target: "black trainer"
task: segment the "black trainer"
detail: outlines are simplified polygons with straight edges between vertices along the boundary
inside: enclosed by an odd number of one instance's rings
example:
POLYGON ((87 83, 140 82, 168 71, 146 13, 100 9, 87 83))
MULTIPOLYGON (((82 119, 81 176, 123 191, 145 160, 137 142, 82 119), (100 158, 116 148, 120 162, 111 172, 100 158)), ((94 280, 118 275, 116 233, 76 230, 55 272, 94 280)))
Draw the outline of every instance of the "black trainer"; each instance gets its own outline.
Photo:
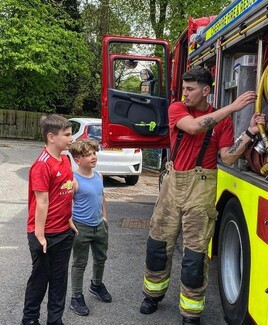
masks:
POLYGON ((27 321, 24 322, 23 320, 20 324, 21 325, 40 325, 39 321, 37 320, 29 320, 27 321))
POLYGON ((91 279, 91 284, 89 290, 89 292, 96 296, 97 298, 103 302, 110 303, 112 300, 112 298, 110 294, 107 290, 104 284, 102 283, 99 285, 98 286, 93 284, 92 280, 91 279))
POLYGON ((183 320, 182 325, 192 324, 199 325, 200 325, 200 317, 183 317, 183 320))
POLYGON ((84 298, 83 294, 80 295, 76 297, 72 297, 71 300, 70 309, 74 311, 74 313, 80 316, 87 316, 89 313, 89 309, 86 304, 84 298))

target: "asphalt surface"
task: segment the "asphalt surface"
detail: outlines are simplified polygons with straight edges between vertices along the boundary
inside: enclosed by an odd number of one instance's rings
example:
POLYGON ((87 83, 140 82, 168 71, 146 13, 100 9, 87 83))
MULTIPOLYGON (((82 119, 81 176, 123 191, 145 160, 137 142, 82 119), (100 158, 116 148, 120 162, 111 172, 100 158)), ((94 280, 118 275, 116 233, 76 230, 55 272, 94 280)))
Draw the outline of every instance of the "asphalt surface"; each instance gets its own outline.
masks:
MULTIPOLYGON (((180 240, 174 254, 172 274, 170 286, 165 298, 159 305, 158 311, 151 315, 143 315, 138 312, 143 296, 141 290, 142 285, 145 253, 149 222, 158 192, 158 179, 156 174, 145 170, 135 186, 127 186, 122 179, 117 178, 105 180, 105 191, 108 204, 109 230, 109 248, 104 277, 104 281, 113 298, 112 303, 108 304, 102 303, 90 294, 88 290, 91 277, 91 260, 84 276, 84 293, 86 302, 90 309, 90 315, 86 317, 76 316, 69 308, 71 292, 69 283, 65 312, 63 318, 65 325, 80 325, 84 324, 107 325, 170 325, 181 324, 181 319, 178 312, 180 266, 181 251, 180 240)), ((31 262, 26 238, 27 198, 27 182, 29 167, 43 147, 41 143, 28 141, 16 141, 0 139, 0 176, 1 180, 0 195, 0 284, 1 291, 0 300, 0 325, 12 325, 19 324, 22 316, 23 302, 26 283, 31 269, 31 262)), ((221 325, 225 324, 219 297, 216 269, 216 260, 213 260, 210 267, 210 280, 207 292, 206 306, 202 319, 202 324, 213 325, 221 325)), ((41 308, 40 323, 46 325, 46 308, 47 298, 45 298, 41 308)))

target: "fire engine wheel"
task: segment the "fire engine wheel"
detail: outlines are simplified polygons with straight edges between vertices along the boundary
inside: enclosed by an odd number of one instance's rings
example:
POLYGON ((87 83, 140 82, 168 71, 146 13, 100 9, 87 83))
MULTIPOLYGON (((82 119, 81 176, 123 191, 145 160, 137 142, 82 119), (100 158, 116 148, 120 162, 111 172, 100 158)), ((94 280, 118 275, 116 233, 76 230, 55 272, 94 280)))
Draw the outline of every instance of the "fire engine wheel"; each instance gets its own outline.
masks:
POLYGON ((242 209, 239 202, 236 198, 232 198, 227 204, 223 212, 222 220, 220 228, 218 251, 218 263, 219 285, 221 300, 227 323, 233 325, 241 325, 252 324, 249 318, 248 311, 249 282, 250 274, 250 249, 248 233, 242 209))

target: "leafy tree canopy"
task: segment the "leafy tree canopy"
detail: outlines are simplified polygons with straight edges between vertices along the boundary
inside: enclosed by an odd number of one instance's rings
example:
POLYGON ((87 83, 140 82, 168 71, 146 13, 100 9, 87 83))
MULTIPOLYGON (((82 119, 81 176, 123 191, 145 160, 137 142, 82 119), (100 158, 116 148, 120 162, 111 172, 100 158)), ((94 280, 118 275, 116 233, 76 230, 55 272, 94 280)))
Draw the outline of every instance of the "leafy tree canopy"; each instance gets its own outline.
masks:
POLYGON ((223 7, 228 5, 232 0, 220 0, 212 2, 205 0, 72 0, 0 0, 0 63, 1 67, 0 76, 0 108, 28 110, 50 112, 84 114, 92 114, 92 107, 100 107, 101 77, 101 51, 102 35, 107 34, 124 35, 140 37, 167 38, 173 45, 187 24, 188 16, 195 18, 218 14, 223 7))
POLYGON ((112 10, 108 0, 104 0, 100 1, 84 1, 83 12, 82 10, 83 32, 87 41, 89 51, 91 54, 91 59, 89 63, 91 74, 92 72, 92 78, 90 81, 90 97, 96 105, 99 110, 100 108, 101 77, 101 66, 102 36, 105 34, 126 35, 130 35, 131 31, 131 26, 123 17, 112 10))
POLYGON ((197 1, 193 0, 125 0, 110 0, 111 9, 126 20, 132 27, 131 34, 138 37, 140 36, 144 36, 168 39, 172 44, 174 44, 180 33, 186 28, 188 19, 190 17, 197 18, 207 16, 217 15, 222 9, 232 2, 232 0, 221 0, 215 1, 201 0, 197 1))
MULTIPOLYGON (((0 78, 0 107, 5 108, 44 111, 55 111, 57 105, 61 104, 70 108, 71 104, 65 101, 65 97, 69 90, 69 80, 75 80, 78 89, 80 80, 90 80, 90 75, 88 67, 89 56, 87 47, 82 35, 72 30, 75 23, 58 4, 43 3, 39 0, 2 0, 0 4, 0 29, 1 33, 0 44, 0 63, 1 67, 0 78)), ((68 101, 75 101, 76 92, 68 101)))

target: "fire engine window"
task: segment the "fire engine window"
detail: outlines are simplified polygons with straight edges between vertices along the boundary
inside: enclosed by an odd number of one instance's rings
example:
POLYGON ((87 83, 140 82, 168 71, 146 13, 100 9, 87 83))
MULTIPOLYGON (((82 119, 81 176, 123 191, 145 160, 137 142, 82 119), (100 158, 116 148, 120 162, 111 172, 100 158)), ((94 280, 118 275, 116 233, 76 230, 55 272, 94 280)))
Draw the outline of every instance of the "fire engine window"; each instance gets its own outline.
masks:
POLYGON ((167 76, 166 66, 167 62, 167 55, 166 50, 162 44, 144 44, 116 43, 117 42, 109 44, 109 51, 111 74, 109 81, 109 87, 117 90, 160 97, 166 97, 167 95, 166 89, 167 83, 166 75, 167 76))
POLYGON ((161 90, 161 85, 159 81, 161 79, 160 75, 161 73, 160 68, 161 70, 160 62, 159 60, 155 61, 151 60, 150 61, 138 59, 117 59, 114 61, 113 70, 114 73, 113 78, 114 89, 129 92, 145 94, 153 96, 160 96, 161 90))

